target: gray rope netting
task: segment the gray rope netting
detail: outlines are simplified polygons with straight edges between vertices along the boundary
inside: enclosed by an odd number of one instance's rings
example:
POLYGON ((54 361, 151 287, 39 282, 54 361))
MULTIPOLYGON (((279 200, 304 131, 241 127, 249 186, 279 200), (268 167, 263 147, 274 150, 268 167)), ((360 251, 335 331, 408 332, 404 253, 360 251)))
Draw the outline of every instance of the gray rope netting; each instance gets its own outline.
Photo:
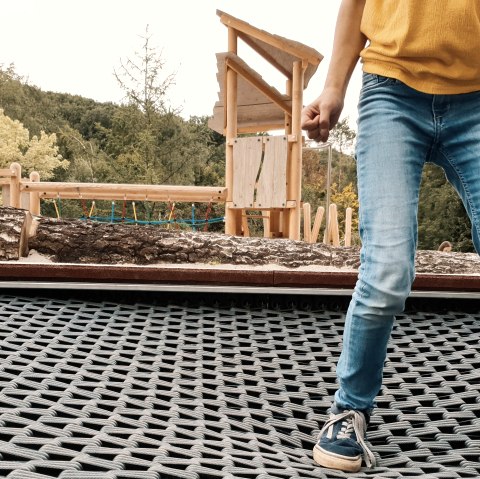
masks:
POLYGON ((64 479, 293 479, 353 477, 358 478, 478 478, 480 474, 480 390, 479 312, 407 312, 398 319, 390 345, 383 389, 367 436, 379 463, 375 470, 365 469, 354 475, 319 468, 313 463, 311 450, 335 390, 335 366, 340 350, 345 308, 319 306, 307 298, 300 304, 246 304, 241 296, 227 301, 191 296, 187 299, 156 296, 147 301, 124 300, 50 296, 47 292, 43 297, 0 295, 0 477, 15 479, 59 478, 64 479))

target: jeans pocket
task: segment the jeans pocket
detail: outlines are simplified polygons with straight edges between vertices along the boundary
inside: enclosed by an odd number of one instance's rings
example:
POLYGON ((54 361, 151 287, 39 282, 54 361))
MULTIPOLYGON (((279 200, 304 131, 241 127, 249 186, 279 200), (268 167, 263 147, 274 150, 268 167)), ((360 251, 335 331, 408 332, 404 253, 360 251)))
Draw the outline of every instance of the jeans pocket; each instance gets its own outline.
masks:
POLYGON ((364 93, 378 87, 388 85, 392 85, 398 82, 397 80, 392 78, 376 74, 369 73, 363 72, 361 93, 364 93))

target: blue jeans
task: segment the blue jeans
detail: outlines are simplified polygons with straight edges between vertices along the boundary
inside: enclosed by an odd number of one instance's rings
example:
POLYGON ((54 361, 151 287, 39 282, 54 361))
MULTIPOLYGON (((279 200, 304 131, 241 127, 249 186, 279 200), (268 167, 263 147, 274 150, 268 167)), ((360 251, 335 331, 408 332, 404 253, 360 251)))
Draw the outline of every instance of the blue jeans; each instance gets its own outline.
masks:
POLYGON ((384 361, 395 315, 403 311, 414 277, 414 261, 417 242, 417 210, 422 169, 426 161, 442 166, 448 179, 462 199, 472 224, 472 236, 476 251, 480 252, 480 113, 480 92, 455 95, 432 95, 419 92, 394 79, 364 73, 359 103, 357 147, 357 169, 360 210, 361 263, 358 279, 346 317, 342 351, 337 368, 339 388, 335 395, 335 403, 342 408, 368 410, 375 406, 374 400, 381 387, 384 361))

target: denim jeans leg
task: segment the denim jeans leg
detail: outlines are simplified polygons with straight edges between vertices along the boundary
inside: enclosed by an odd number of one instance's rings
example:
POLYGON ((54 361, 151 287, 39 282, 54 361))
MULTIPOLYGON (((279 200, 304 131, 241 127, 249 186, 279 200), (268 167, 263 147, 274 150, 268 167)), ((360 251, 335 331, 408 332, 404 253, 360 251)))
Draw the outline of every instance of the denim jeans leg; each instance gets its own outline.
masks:
POLYGON ((398 81, 367 75, 360 95, 357 144, 357 168, 360 209, 361 262, 358 279, 346 317, 342 351, 337 368, 339 388, 335 395, 335 403, 342 408, 368 410, 374 408, 374 400, 381 387, 384 361, 395 315, 402 312, 414 278, 414 261, 417 239, 417 209, 422 170, 429 153, 432 142, 432 121, 428 95, 419 94, 398 81))

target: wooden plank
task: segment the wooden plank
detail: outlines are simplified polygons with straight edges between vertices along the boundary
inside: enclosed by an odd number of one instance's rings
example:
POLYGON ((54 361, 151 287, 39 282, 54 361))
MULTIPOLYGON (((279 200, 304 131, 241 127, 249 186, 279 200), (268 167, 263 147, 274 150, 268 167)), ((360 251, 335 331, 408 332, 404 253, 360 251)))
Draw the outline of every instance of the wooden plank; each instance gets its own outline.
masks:
POLYGON ((7 169, 0 169, 0 177, 7 177, 16 176, 16 171, 10 168, 5 168, 7 169))
POLYGON ((324 244, 331 244, 336 247, 340 247, 339 230, 338 223, 337 206, 335 203, 331 203, 329 209, 329 215, 327 229, 326 227, 324 238, 324 244))
POLYGON ((345 227, 344 246, 346 247, 350 247, 351 245, 352 229, 352 209, 353 208, 349 207, 346 210, 345 227))
POLYGON ((35 191, 40 192, 45 191, 68 192, 79 192, 80 189, 87 191, 108 193, 121 191, 128 193, 137 193, 143 195, 147 195, 157 193, 171 193, 178 192, 183 194, 189 192, 214 196, 226 194, 226 187, 206 186, 170 185, 159 185, 127 184, 96 183, 56 182, 22 182, 21 189, 24 191, 35 191))
POLYGON ((241 216, 242 228, 242 232, 244 237, 250 237, 250 232, 248 222, 248 216, 245 211, 246 210, 241 210, 241 216))
POLYGON ((311 241, 312 243, 316 243, 318 239, 320 229, 325 209, 324 207, 318 207, 317 210, 315 217, 314 223, 311 236, 311 241))
POLYGON ((267 132, 275 130, 281 130, 285 127, 283 123, 273 124, 268 123, 264 124, 258 123, 257 124, 248 126, 242 126, 238 128, 238 133, 243 134, 263 132, 267 132))
POLYGON ((255 184, 261 161, 263 145, 261 137, 246 137, 244 138, 238 138, 234 140, 233 149, 233 206, 236 208, 246 208, 253 207, 254 203, 255 184))
POLYGON ((3 184, 2 187, 2 205, 6 207, 11 206, 10 201, 10 183, 8 180, 8 184, 3 184))
POLYGON ((281 50, 285 51, 298 58, 304 59, 313 65, 318 65, 323 58, 321 54, 312 48, 295 41, 293 41, 278 35, 273 35, 263 30, 256 28, 248 23, 219 10, 217 10, 217 14, 220 18, 221 22, 230 28, 233 28, 249 36, 281 50))
MULTIPOLYGON (((257 132, 284 129, 285 119, 285 111, 259 90, 252 87, 251 83, 231 69, 227 69, 232 73, 236 73, 237 78, 236 88, 237 94, 236 100, 237 126, 234 137, 238 136, 238 132, 257 132)), ((226 118, 227 110, 226 106, 227 100, 227 77, 225 63, 231 53, 217 53, 217 78, 220 88, 219 99, 215 104, 213 110, 213 117, 208 120, 209 127, 221 134, 226 134, 225 128, 227 123, 226 118)), ((273 89, 275 97, 290 111, 292 102, 290 97, 273 89)), ((252 75, 258 76, 258 81, 272 88, 258 73, 253 71, 252 75)))
MULTIPOLYGON (((302 141, 297 141, 291 145, 289 161, 289 169, 287 174, 288 180, 288 187, 287 198, 290 200, 297 200, 297 207, 290 212, 289 223, 289 239, 300 240, 300 228, 301 214, 300 207, 302 191, 302 141)), ((303 84, 304 72, 300 61, 296 61, 294 64, 292 86, 292 98, 294 101, 292 107, 292 111, 291 134, 297 136, 298 139, 302 138, 301 119, 301 113, 303 106, 303 84)))
POLYGON ((30 196, 28 193, 22 192, 20 194, 20 208, 22 209, 29 210, 30 206, 30 196))
POLYGON ((283 236, 283 233, 281 228, 283 212, 286 210, 280 209, 274 209, 269 210, 270 221, 269 225, 270 235, 271 238, 279 238, 283 236))
POLYGON ((239 32, 238 35, 247 45, 255 51, 268 62, 288 79, 292 79, 292 71, 286 68, 282 62, 278 61, 274 54, 270 53, 257 42, 253 41, 248 35, 243 33, 244 32, 239 32))
MULTIPOLYGON (((237 135, 237 122, 238 112, 237 108, 238 100, 238 74, 233 70, 227 69, 224 61, 221 69, 225 78, 221 85, 225 86, 223 95, 225 106, 223 114, 224 128, 227 142, 226 147, 226 160, 225 175, 227 190, 227 199, 225 207, 225 230, 226 234, 236 235, 240 234, 242 230, 241 219, 237 211, 232 209, 233 203, 233 198, 232 194, 234 190, 233 184, 234 176, 233 146, 229 145, 230 141, 234 139, 237 135)), ((233 29, 228 27, 228 53, 237 54, 237 32, 233 29)))
POLYGON ((226 64, 228 68, 232 68, 234 70, 252 85, 265 95, 268 98, 282 109, 286 114, 291 115, 291 108, 285 102, 282 95, 274 88, 264 81, 262 77, 259 75, 238 57, 229 54, 226 58, 226 64))
POLYGON ((303 206, 303 217, 304 241, 308 243, 311 243, 311 232, 312 234, 311 227, 311 205, 308 203, 304 203, 303 206))
POLYGON ((177 193, 147 195, 130 193, 101 193, 80 191, 75 193, 72 192, 68 193, 44 192, 39 194, 40 199, 56 199, 58 198, 68 200, 90 200, 135 201, 140 202, 145 201, 174 202, 178 203, 182 202, 193 203, 225 203, 225 197, 213 197, 203 194, 193 194, 189 195, 177 193))
MULTIPOLYGON (((29 210, 32 215, 40 215, 40 198, 38 193, 36 192, 30 192, 29 195, 29 210)), ((40 177, 39 173, 34 171, 30 173, 30 181, 33 182, 38 182, 40 181, 40 177)))
POLYGON ((259 207, 282 208, 286 206, 286 171, 287 161, 288 141, 286 136, 276 136, 274 137, 265 137, 265 150, 263 162, 257 186, 256 203, 259 207))
POLYGON ((17 163, 12 163, 11 168, 16 174, 10 176, 10 205, 15 208, 20 208, 21 206, 20 190, 21 170, 21 165, 17 163))
POLYGON ((112 184, 76 183, 38 182, 21 183, 21 190, 25 192, 38 193, 41 198, 56 198, 60 196, 63 199, 97 199, 153 201, 218 202, 226 202, 227 188, 221 187, 186 186, 164 185, 112 184))

